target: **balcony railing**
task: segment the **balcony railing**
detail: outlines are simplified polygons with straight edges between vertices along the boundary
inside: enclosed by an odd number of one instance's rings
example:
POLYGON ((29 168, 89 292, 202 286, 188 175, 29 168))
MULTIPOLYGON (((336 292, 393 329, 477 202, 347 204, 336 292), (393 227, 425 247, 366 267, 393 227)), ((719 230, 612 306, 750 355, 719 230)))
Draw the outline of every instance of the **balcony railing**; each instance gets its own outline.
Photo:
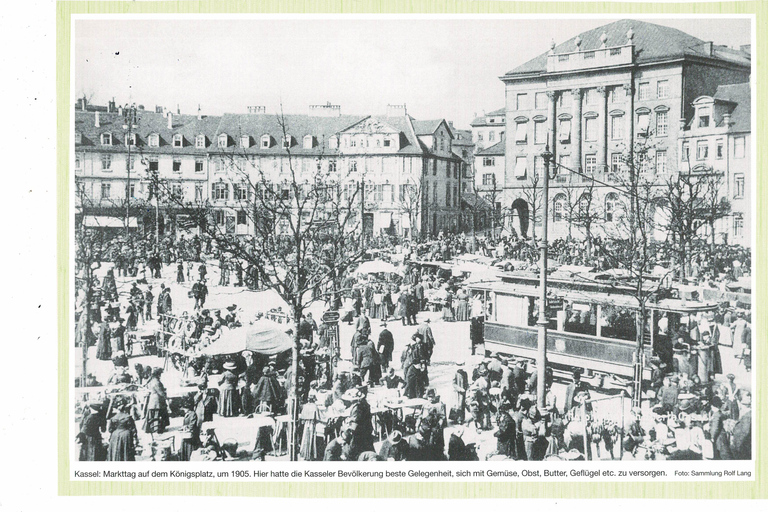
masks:
POLYGON ((626 45, 614 47, 566 53, 552 54, 548 55, 547 64, 547 72, 559 72, 628 64, 633 63, 633 45, 626 45))

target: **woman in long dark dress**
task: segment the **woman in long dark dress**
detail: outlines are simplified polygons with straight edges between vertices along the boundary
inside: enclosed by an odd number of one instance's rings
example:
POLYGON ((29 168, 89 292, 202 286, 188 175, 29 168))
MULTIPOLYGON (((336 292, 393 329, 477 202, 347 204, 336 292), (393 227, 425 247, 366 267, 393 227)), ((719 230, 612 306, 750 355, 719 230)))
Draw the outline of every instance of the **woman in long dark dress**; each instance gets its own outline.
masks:
POLYGON ((165 388, 160 379, 164 369, 158 367, 153 369, 151 378, 147 385, 149 392, 144 427, 144 431, 153 435, 156 433, 161 434, 165 432, 165 428, 170 425, 167 403, 167 394, 165 388))
POLYGON ((106 420, 102 410, 103 403, 99 402, 94 402, 89 404, 89 413, 81 419, 80 432, 78 438, 81 444, 79 461, 102 461, 106 460, 106 451, 104 448, 102 434, 106 429, 106 420))
POLYGON ((285 397, 282 387, 278 381, 274 369, 270 366, 264 370, 262 377, 259 380, 254 391, 254 399, 257 405, 257 411, 262 413, 265 408, 274 413, 285 397))
POLYGON ((135 461, 136 446, 138 445, 138 437, 136 425, 134 420, 130 413, 131 404, 127 401, 122 401, 115 405, 119 412, 110 419, 109 428, 110 435, 108 453, 108 461, 135 461))
POLYGON ((185 412, 183 423, 182 440, 179 455, 180 460, 189 462, 192 452, 198 448, 200 444, 200 429, 197 415, 194 410, 194 406, 191 400, 184 400, 182 407, 185 412))
POLYGON ((222 366, 225 370, 219 382, 220 387, 219 411, 219 415, 225 417, 237 416, 239 412, 240 401, 237 387, 238 383, 238 377, 233 371, 237 366, 232 362, 227 362, 222 366))
POLYGON ((100 329, 98 339, 98 343, 96 357, 101 360, 111 360, 112 355, 111 346, 111 331, 107 320, 100 323, 100 329))

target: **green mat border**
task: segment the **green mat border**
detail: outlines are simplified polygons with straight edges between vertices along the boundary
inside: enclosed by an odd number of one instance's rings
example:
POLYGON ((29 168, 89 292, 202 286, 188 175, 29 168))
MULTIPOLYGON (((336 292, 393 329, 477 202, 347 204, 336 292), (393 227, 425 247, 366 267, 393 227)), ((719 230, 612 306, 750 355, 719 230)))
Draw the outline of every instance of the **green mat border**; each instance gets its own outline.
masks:
MULTIPOLYGON (((766 400, 762 397, 766 383, 765 372, 758 372, 756 481, 752 482, 696 483, 664 482, 637 483, 469 482, 372 482, 354 483, 332 482, 232 482, 220 483, 198 482, 94 482, 70 481, 69 442, 74 435, 69 428, 69 386, 70 278, 69 143, 71 139, 70 70, 71 17, 75 14, 160 14, 234 13, 443 14, 608 14, 622 16, 649 14, 756 14, 756 81, 759 93, 766 77, 765 59, 768 54, 768 1, 694 3, 538 2, 518 2, 411 0, 291 0, 247 1, 226 0, 222 1, 131 2, 123 1, 57 2, 57 197, 58 212, 57 229, 59 387, 58 416, 58 490, 60 495, 165 495, 294 497, 307 498, 376 497, 462 498, 768 498, 768 463, 761 453, 766 441, 766 400)), ((753 228, 756 232, 755 265, 757 278, 756 302, 761 307, 766 298, 766 247, 765 201, 759 191, 756 195, 757 218, 753 228)), ((755 331, 760 347, 754 368, 766 368, 768 352, 765 348, 767 322, 766 307, 758 308, 755 331)), ((766 142, 765 119, 758 115, 756 130, 752 140, 757 149, 756 170, 766 165, 766 142)), ((756 113, 768 112, 765 94, 757 94, 756 113)), ((768 190, 768 172, 757 176, 757 191, 768 190)))

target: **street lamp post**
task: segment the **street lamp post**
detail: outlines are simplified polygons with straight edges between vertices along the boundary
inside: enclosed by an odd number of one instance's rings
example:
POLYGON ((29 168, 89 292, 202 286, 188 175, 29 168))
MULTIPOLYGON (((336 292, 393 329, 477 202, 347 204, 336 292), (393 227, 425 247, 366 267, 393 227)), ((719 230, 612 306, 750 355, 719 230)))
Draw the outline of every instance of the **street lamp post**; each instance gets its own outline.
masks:
POLYGON ((543 201, 543 212, 542 235, 539 241, 540 257, 540 280, 539 313, 537 323, 538 334, 537 355, 537 401, 539 409, 543 410, 546 406, 546 371, 547 359, 546 350, 548 320, 546 315, 547 283, 548 236, 547 232, 548 216, 549 168, 553 156, 548 144, 541 156, 544 160, 543 201))

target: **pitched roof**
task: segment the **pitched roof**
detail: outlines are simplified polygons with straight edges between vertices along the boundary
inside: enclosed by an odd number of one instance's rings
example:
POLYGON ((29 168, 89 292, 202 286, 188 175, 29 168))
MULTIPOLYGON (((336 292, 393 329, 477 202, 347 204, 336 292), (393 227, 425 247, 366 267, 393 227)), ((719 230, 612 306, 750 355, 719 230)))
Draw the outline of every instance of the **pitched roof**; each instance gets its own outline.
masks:
POLYGON ((714 96, 714 100, 727 101, 737 104, 731 113, 731 121, 733 124, 732 130, 739 132, 747 132, 751 131, 751 88, 749 83, 741 84, 719 85, 714 96))
POLYGON ((433 135, 437 130, 441 124, 445 124, 445 125, 452 137, 453 137, 453 133, 450 127, 444 119, 424 120, 417 120, 409 116, 415 132, 417 136, 424 135, 433 135))
POLYGON ((505 156, 505 137, 502 137, 502 140, 495 144, 478 152, 477 155, 486 156, 505 156))
MULTIPOLYGON (((690 55, 704 57, 712 57, 749 66, 750 60, 746 53, 729 49, 721 46, 714 46, 711 56, 707 43, 677 29, 643 21, 624 19, 582 33, 556 46, 554 50, 555 54, 575 52, 576 48, 575 41, 576 37, 581 37, 580 51, 598 50, 602 45, 601 37, 604 32, 607 36, 606 47, 621 46, 627 44, 627 34, 631 27, 634 33, 635 63, 641 64, 690 55)), ((516 75, 542 73, 546 72, 548 51, 508 72, 504 77, 511 77, 516 75)))
MULTIPOLYGON (((501 108, 488 113, 481 116, 476 117, 470 124, 472 126, 480 126, 492 124, 487 122, 487 118, 495 116, 501 116, 505 115, 505 108, 501 108)), ((491 123, 495 126, 497 123, 491 123)), ((498 123, 500 125, 502 123, 498 123)))
MULTIPOLYGON (((174 114, 172 118, 173 127, 169 129, 167 125, 168 121, 164 114, 144 110, 138 112, 138 122, 136 127, 133 131, 137 137, 138 146, 146 146, 149 136, 153 134, 159 135, 160 141, 160 147, 152 148, 153 152, 170 153, 180 153, 199 152, 204 153, 206 149, 195 148, 195 137, 199 134, 205 134, 211 143, 210 137, 214 133, 221 119, 219 116, 205 116, 199 120, 197 116, 174 114), (183 138, 183 147, 179 148, 173 146, 173 138, 174 134, 181 134, 183 138)), ((125 140, 128 130, 123 128, 124 118, 118 113, 111 113, 99 112, 99 127, 95 126, 95 112, 80 112, 75 112, 75 130, 82 134, 82 146, 99 146, 102 150, 113 151, 125 151, 125 140), (99 136, 103 133, 112 133, 112 146, 101 146, 99 136)))

